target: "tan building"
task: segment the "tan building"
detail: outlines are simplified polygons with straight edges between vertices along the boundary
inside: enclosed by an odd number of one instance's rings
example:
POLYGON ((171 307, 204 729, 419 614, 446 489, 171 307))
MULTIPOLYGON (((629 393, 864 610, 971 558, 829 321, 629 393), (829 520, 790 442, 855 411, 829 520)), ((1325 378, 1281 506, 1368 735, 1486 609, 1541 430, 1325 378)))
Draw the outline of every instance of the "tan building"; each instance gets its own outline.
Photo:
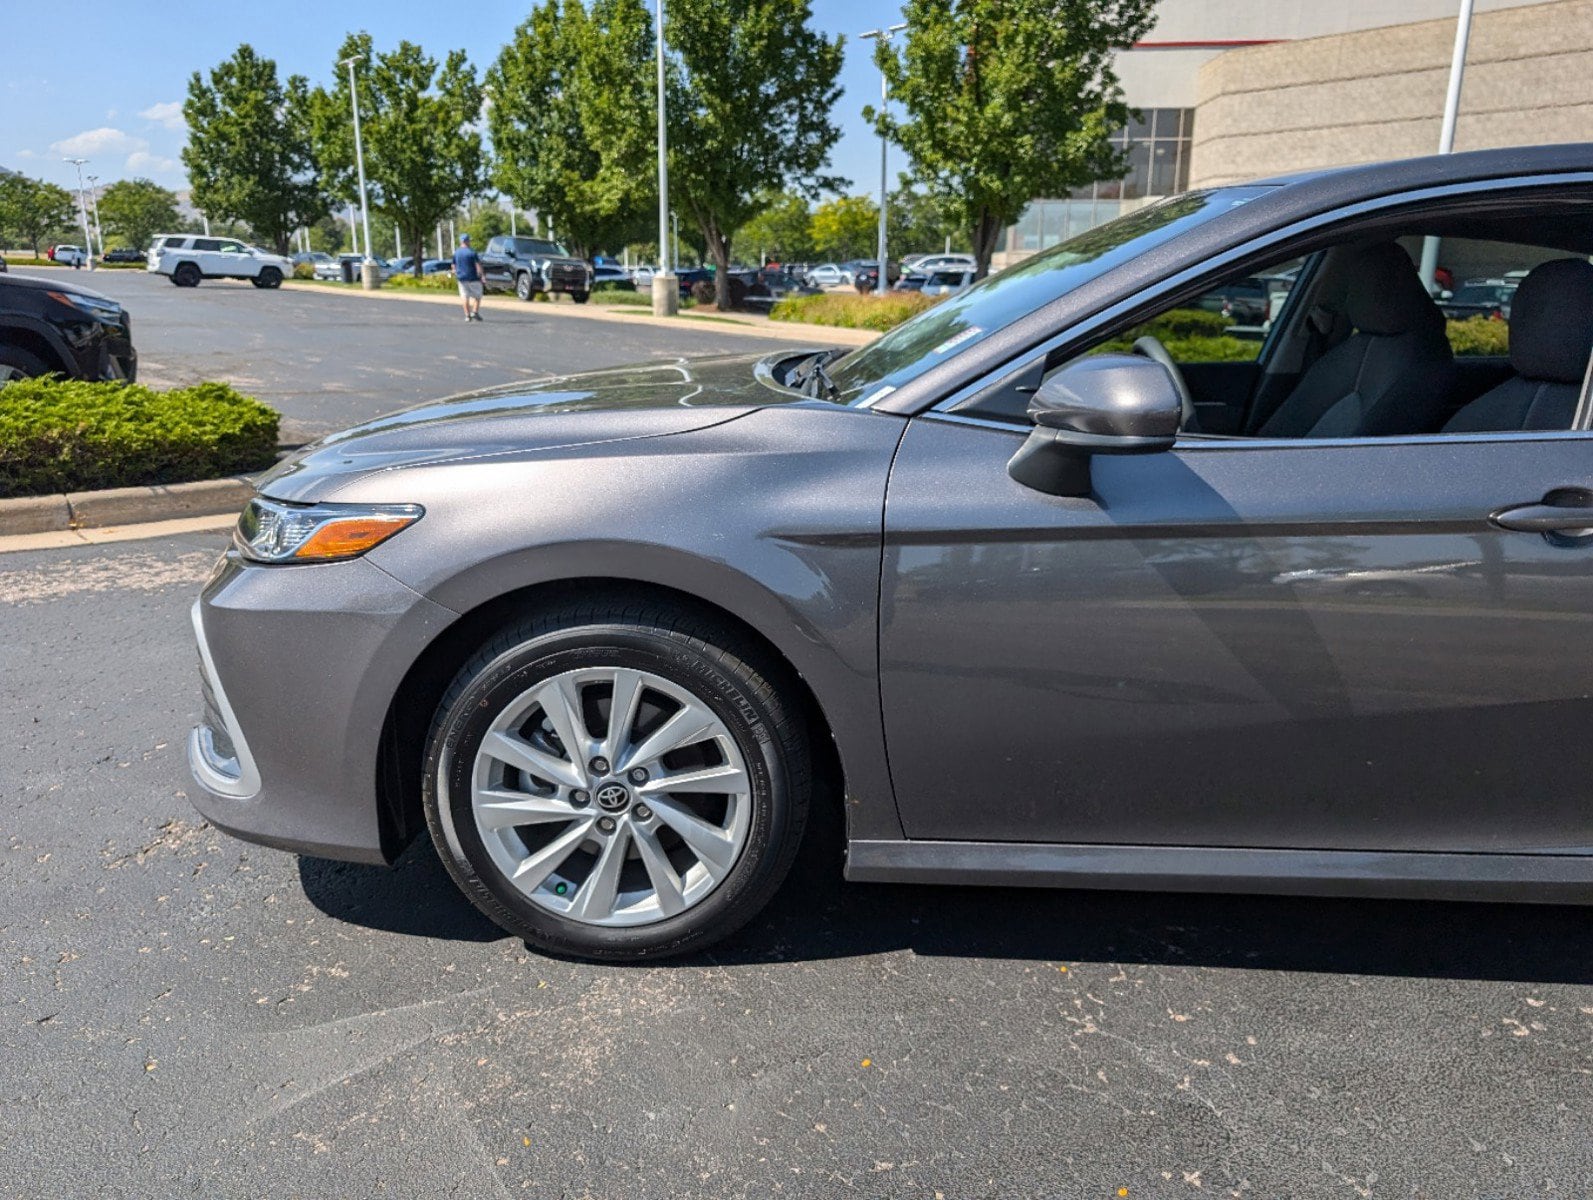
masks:
MULTIPOLYGON (((1163 0, 1153 33, 1115 60, 1126 99, 1142 116, 1115 138, 1129 160, 1127 177, 1097 183, 1065 197, 1037 199, 1011 229, 993 265, 1004 266, 1132 209, 1193 186, 1436 151, 1459 0, 1163 0)), ((1593 0, 1477 0, 1456 148, 1593 139, 1593 0)))

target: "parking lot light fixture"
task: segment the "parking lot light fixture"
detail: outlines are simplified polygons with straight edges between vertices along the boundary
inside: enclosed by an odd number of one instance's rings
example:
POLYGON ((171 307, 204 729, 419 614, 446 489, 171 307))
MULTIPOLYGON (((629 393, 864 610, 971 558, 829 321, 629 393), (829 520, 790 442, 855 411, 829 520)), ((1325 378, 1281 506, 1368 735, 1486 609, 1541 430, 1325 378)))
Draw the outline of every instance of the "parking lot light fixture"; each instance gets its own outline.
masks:
MULTIPOLYGON (((102 228, 97 207, 97 186, 99 177, 95 175, 90 175, 86 177, 89 187, 88 194, 91 206, 94 235, 99 247, 99 254, 103 257, 105 250, 102 228)), ((94 248, 90 247, 91 256, 94 248)))
POLYGON ((363 55, 356 55, 344 60, 339 64, 348 67, 359 187, 364 249, 364 260, 362 264, 362 285, 367 290, 375 290, 379 281, 376 265, 372 256, 367 193, 363 159, 360 119, 354 64, 364 61, 363 55))
MULTIPOLYGON (((883 296, 889 290, 887 256, 888 148, 888 138, 882 133, 880 138, 881 156, 881 165, 877 247, 878 273, 876 284, 876 294, 883 296)), ((888 45, 896 34, 908 28, 906 23, 897 23, 882 29, 869 30, 858 35, 861 40, 876 40, 882 45, 888 45)), ((882 65, 881 70, 881 112, 882 118, 888 101, 888 80, 882 65)))
MULTIPOLYGON (((1468 46, 1474 0, 1460 0, 1457 25, 1441 129, 1438 153, 1442 155, 1452 153, 1468 46)), ((1440 238, 1428 235, 1424 238, 1419 272, 1422 282, 1430 293, 1434 292, 1440 245, 1440 238)))
POLYGON ((87 264, 90 270, 96 269, 92 253, 93 245, 86 203, 84 197, 84 182, 82 166, 89 161, 85 158, 64 158, 63 161, 72 164, 76 167, 78 179, 78 199, 80 214, 85 240, 85 254, 88 260, 87 264))
POLYGON ((657 0, 655 21, 657 108, 658 245, 660 270, 652 278, 652 310, 655 316, 669 316, 678 312, 679 302, 678 282, 674 268, 669 264, 668 241, 670 215, 668 188, 666 108, 666 75, 664 25, 665 15, 664 0, 657 0))

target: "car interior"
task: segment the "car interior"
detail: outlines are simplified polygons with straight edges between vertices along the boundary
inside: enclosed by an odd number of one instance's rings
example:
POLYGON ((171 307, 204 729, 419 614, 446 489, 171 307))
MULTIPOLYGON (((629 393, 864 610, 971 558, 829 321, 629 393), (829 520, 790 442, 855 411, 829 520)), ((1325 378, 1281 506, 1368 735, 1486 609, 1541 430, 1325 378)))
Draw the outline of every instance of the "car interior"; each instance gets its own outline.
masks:
MULTIPOLYGON (((1569 212, 1564 204, 1537 211, 1456 213, 1363 231, 1283 260, 1229 274, 1147 318, 1108 333, 1083 352, 1142 353, 1167 365, 1186 401, 1181 438, 1319 439, 1572 429, 1593 357, 1593 227, 1583 206, 1569 212), (1505 298, 1488 314, 1443 309, 1455 290, 1486 279, 1505 298), (1430 290, 1419 268, 1427 238, 1437 238, 1437 268, 1430 290)), ((957 406, 959 413, 1027 423, 1027 401, 1039 381, 1079 356, 1072 347, 957 406)))

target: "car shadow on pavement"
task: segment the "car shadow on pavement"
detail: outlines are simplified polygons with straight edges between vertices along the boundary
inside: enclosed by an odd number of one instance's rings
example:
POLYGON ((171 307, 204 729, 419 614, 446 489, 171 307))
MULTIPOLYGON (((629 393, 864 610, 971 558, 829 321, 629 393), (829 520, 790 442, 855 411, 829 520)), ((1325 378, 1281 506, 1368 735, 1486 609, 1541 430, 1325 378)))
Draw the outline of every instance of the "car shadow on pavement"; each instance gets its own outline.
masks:
MULTIPOLYGON (((1362 899, 858 884, 842 881, 839 832, 826 829, 808 842, 780 893, 742 932, 700 954, 665 961, 684 967, 848 958, 907 950, 922 956, 1114 963, 1531 982, 1593 983, 1593 907, 1484 904, 1362 899)), ((424 835, 401 856, 394 870, 300 858, 300 874, 308 899, 326 915, 371 928, 423 937, 485 942, 506 936, 459 893, 424 835)))

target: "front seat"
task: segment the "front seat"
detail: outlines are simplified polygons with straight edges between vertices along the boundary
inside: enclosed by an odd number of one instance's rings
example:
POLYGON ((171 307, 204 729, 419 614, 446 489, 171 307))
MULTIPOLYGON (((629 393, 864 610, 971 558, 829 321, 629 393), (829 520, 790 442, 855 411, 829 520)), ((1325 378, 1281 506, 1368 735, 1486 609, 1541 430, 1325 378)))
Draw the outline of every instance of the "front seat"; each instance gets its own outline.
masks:
POLYGON ((1593 263, 1575 257, 1547 261, 1532 269, 1517 288, 1511 307, 1508 355, 1514 376, 1465 405, 1443 427, 1443 433, 1455 433, 1570 429, 1593 345, 1593 263))
POLYGON ((1453 361, 1441 313, 1429 297, 1409 256, 1396 244, 1387 241, 1360 248, 1341 267, 1346 287, 1344 309, 1354 332, 1312 364, 1290 394, 1255 434, 1270 438, 1320 438, 1382 436, 1433 431, 1442 420, 1453 385, 1453 361))

